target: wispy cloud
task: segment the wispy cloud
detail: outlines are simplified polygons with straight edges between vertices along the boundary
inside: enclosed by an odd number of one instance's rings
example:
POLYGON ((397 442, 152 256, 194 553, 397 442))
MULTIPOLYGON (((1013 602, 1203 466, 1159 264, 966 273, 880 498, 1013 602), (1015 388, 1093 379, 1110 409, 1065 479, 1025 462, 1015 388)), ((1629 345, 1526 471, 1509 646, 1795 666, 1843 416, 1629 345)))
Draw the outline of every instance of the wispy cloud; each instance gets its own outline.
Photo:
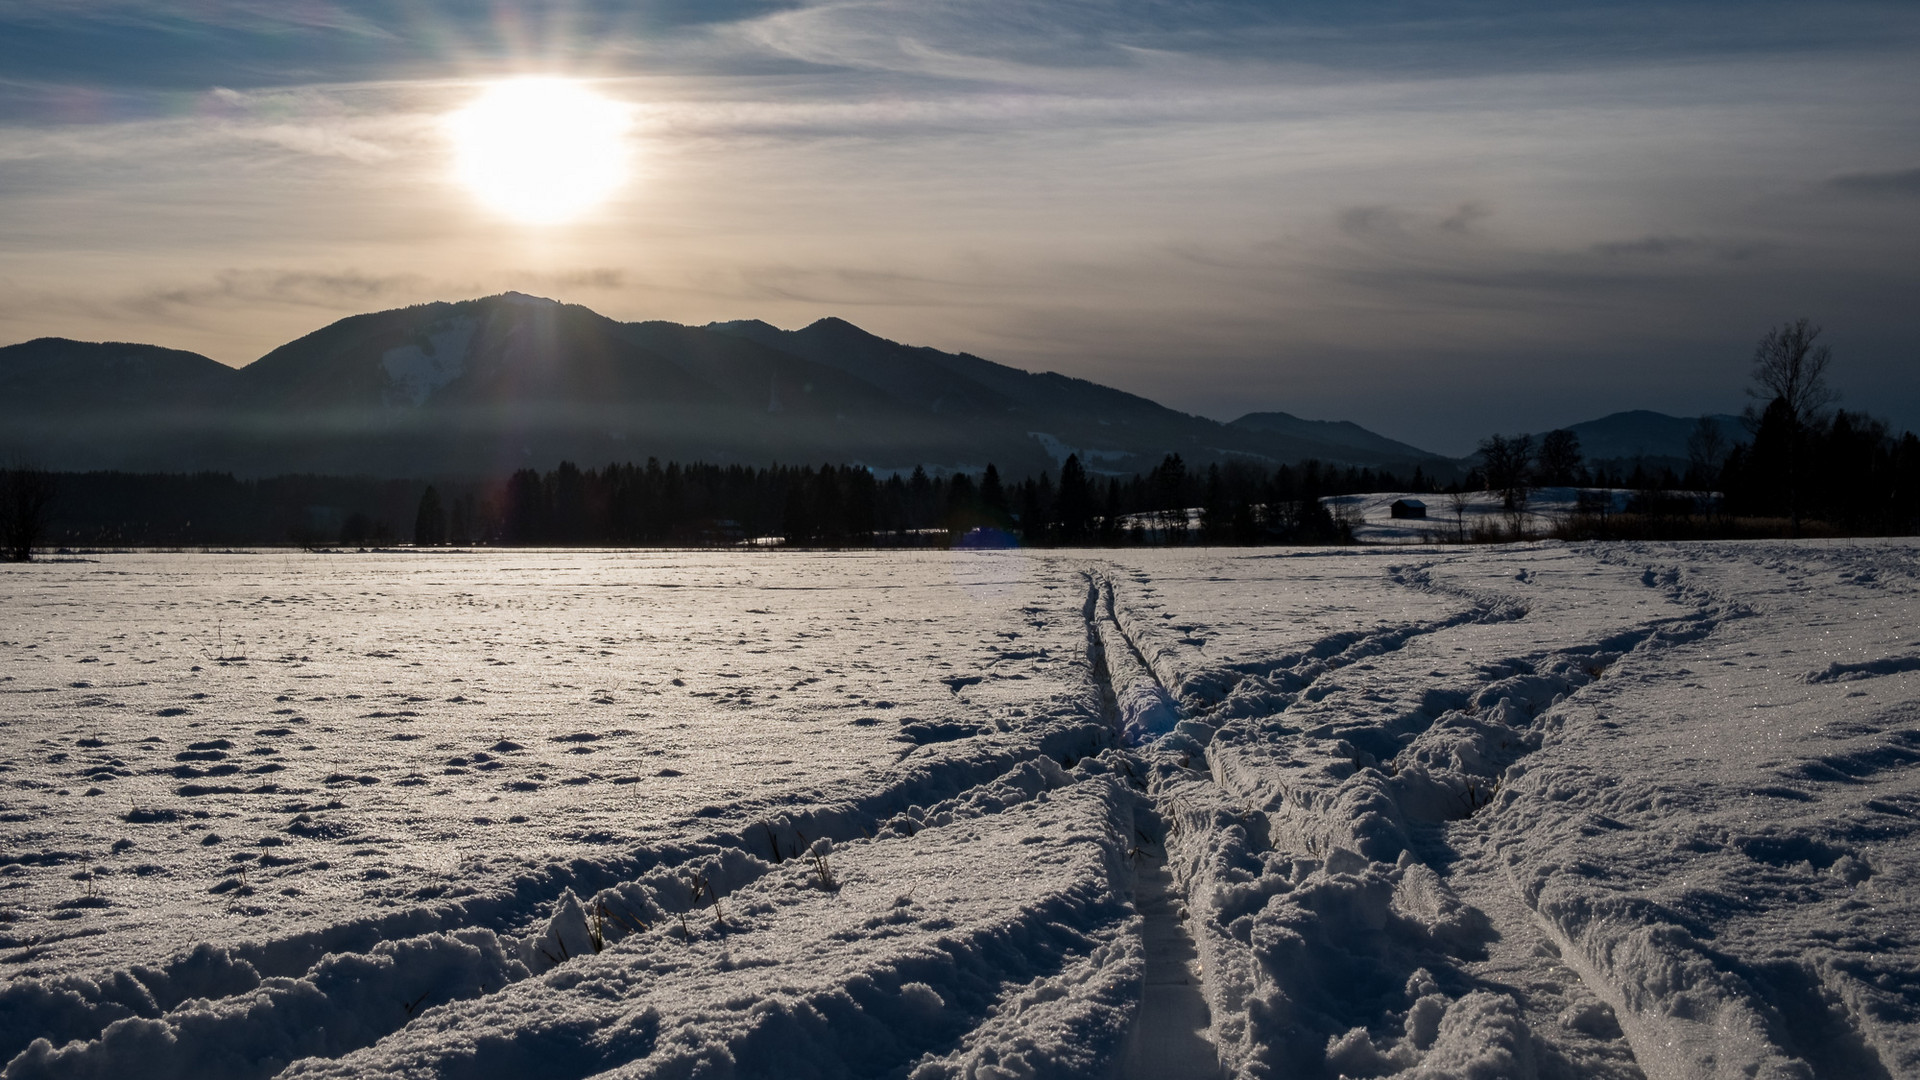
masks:
MULTIPOLYGON (((19 85, 62 85, 121 94, 195 92, 217 84, 247 89, 402 78, 438 78, 539 68, 603 74, 625 61, 656 71, 680 66, 679 55, 690 51, 703 63, 752 64, 753 58, 726 59, 686 44, 698 44, 713 28, 790 9, 797 0, 583 0, 551 4, 429 4, 398 0, 320 0, 286 4, 271 0, 215 0, 187 5, 155 0, 106 0, 77 4, 54 0, 15 0, 0 7, 0 72, 19 85)), ((50 96, 0 94, 0 107, 52 106, 50 96)))
POLYGON ((212 280, 186 285, 155 288, 119 299, 117 303, 134 312, 164 317, 184 309, 269 303, 334 310, 390 302, 418 294, 430 284, 423 276, 412 274, 371 274, 359 271, 321 272, 298 270, 233 269, 220 272, 212 280))
POLYGON ((1485 205, 1475 200, 1462 203, 1440 222, 1440 228, 1447 231, 1462 234, 1472 232, 1480 221, 1490 216, 1493 212, 1485 205))
POLYGON ((1642 0, 1598 7, 1583 3, 1357 4, 1320 0, 1282 5, 1252 0, 1057 2, 1053 0, 830 0, 745 24, 742 38, 812 64, 997 82, 1027 79, 1040 71, 1071 72, 1107 67, 1140 68, 1170 57, 1185 63, 1210 59, 1243 67, 1274 67, 1395 78, 1575 70, 1668 63, 1678 59, 1857 50, 1867 40, 1893 50, 1916 40, 1914 20, 1895 3, 1856 2, 1825 7, 1817 20, 1793 3, 1714 0, 1679 5, 1642 0))
POLYGON ((1777 244, 1761 241, 1740 242, 1721 240, 1709 237, 1663 234, 1646 236, 1629 240, 1601 242, 1591 246, 1594 252, 1610 258, 1645 258, 1649 259, 1698 258, 1737 262, 1759 257, 1777 249, 1777 244))
POLYGON ((134 313, 165 316, 191 309, 244 307, 262 303, 351 313, 427 298, 441 300, 468 298, 513 289, 617 290, 626 286, 629 277, 625 270, 605 266, 559 270, 495 269, 467 278, 437 278, 415 273, 381 274, 349 269, 331 272, 279 269, 234 269, 222 271, 205 281, 182 286, 157 287, 113 298, 109 303, 134 313))
POLYGON ((1827 182, 1830 187, 1844 192, 1872 194, 1920 195, 1920 167, 1899 170, 1851 173, 1833 177, 1827 182))
POLYGON ((320 156, 336 156, 365 163, 384 161, 395 156, 395 150, 337 129, 310 125, 272 124, 253 128, 240 129, 239 133, 297 152, 320 156))
POLYGON ((440 277, 419 273, 375 273, 350 268, 329 271, 279 268, 230 268, 188 283, 150 284, 123 289, 48 288, 45 284, 0 280, 0 323, 32 314, 78 316, 101 328, 99 336, 125 337, 111 328, 123 327, 150 334, 158 327, 229 331, 236 319, 250 320, 266 309, 299 312, 307 330, 336 317, 419 302, 473 298, 513 290, 542 293, 555 292, 577 299, 616 292, 630 286, 631 274, 616 267, 586 266, 566 269, 489 269, 469 277, 440 277))

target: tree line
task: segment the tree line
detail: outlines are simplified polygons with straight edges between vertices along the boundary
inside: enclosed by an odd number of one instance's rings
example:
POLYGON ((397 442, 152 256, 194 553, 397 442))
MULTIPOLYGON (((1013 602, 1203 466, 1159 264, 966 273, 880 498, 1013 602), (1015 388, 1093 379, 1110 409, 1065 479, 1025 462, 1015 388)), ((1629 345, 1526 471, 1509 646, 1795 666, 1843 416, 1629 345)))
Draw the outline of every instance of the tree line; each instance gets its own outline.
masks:
MULTIPOLYGON (((1689 436, 1685 469, 1636 467, 1628 477, 1586 468, 1576 434, 1561 429, 1544 435, 1536 447, 1530 436, 1492 436, 1478 444, 1478 462, 1463 486, 1498 493, 1509 512, 1523 511, 1531 487, 1560 485, 1634 490, 1627 512, 1643 519, 1685 526, 1664 531, 1677 535, 1911 534, 1920 526, 1920 437, 1909 431, 1896 436, 1886 423, 1859 412, 1828 408, 1839 398, 1827 381, 1832 349, 1819 341, 1822 329, 1803 318, 1770 329, 1754 348, 1748 393, 1752 400, 1743 417, 1748 439, 1731 443, 1714 421, 1702 416, 1689 436)), ((1596 508, 1567 535, 1613 535, 1619 531, 1596 508)))
POLYGON ((1309 462, 1270 469, 1243 461, 1192 469, 1174 453, 1146 473, 1127 477, 1094 475, 1072 454, 1058 470, 1008 482, 991 463, 980 472, 937 475, 917 466, 910 474, 879 475, 863 467, 834 464, 762 467, 670 462, 618 463, 591 470, 564 461, 552 471, 519 470, 493 495, 449 497, 433 486, 421 493, 412 536, 422 546, 450 544, 667 546, 773 541, 795 546, 900 546, 961 544, 1048 546, 1205 543, 1213 544, 1328 543, 1350 540, 1350 532, 1320 501, 1323 496, 1395 488, 1404 482, 1390 473, 1309 462))
POLYGON ((1058 470, 1007 481, 992 464, 977 472, 882 474, 843 464, 754 466, 650 461, 583 468, 568 462, 546 471, 524 469, 491 482, 453 479, 432 481, 305 475, 239 479, 229 474, 48 473, 30 469, 10 471, 21 512, 0 520, 25 522, 0 537, 18 536, 19 558, 34 548, 299 546, 307 548, 468 545, 714 546, 753 542, 829 547, 1018 543, 1043 546, 1142 543, 1321 543, 1347 540, 1350 531, 1320 504, 1322 496, 1404 488, 1427 478, 1310 462, 1271 468, 1241 461, 1192 468, 1176 454, 1144 473, 1124 477, 1090 473, 1072 456, 1058 470))
POLYGON ((1920 437, 1909 431, 1895 439, 1887 425, 1863 413, 1827 409, 1837 398, 1824 377, 1832 359, 1831 348, 1818 342, 1821 330, 1803 318, 1768 332, 1755 349, 1747 424, 1754 438, 1729 450, 1717 478, 1729 513, 1787 518, 1796 533, 1808 519, 1819 520, 1832 529, 1852 533, 1910 533, 1920 521, 1920 437))

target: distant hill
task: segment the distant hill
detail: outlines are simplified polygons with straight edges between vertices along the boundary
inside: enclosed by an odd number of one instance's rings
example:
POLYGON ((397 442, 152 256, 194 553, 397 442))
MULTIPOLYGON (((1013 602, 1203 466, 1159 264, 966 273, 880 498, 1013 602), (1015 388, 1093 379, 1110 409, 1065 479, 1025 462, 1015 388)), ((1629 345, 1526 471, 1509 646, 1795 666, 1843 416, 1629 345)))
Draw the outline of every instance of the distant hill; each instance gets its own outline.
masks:
MULTIPOLYGON (((1653 468, 1665 466, 1683 472, 1689 460, 1688 440, 1698 422, 1699 417, 1676 417, 1648 410, 1631 410, 1567 426, 1580 440, 1582 453, 1588 462, 1628 466, 1635 462, 1642 462, 1653 468)), ((1739 417, 1731 414, 1715 414, 1707 417, 1720 427, 1728 447, 1751 438, 1739 417)), ((1533 436, 1536 446, 1544 432, 1533 436)))
POLYGON ((1322 421, 1301 419, 1285 412, 1262 412, 1247 414, 1229 423, 1228 428, 1297 440, 1300 444, 1329 445, 1346 448, 1348 452, 1386 460, 1419 461, 1435 456, 1427 451, 1377 434, 1349 421, 1322 421))
POLYGON ((138 411, 149 407, 192 408, 214 406, 223 400, 234 371, 204 355, 149 345, 125 343, 84 343, 55 338, 42 338, 0 350, 0 394, 8 401, 31 400, 41 407, 91 409, 106 412, 138 411))
POLYGON ((389 476, 493 476, 524 466, 546 469, 565 459, 585 464, 659 458, 722 462, 856 462, 880 469, 979 469, 991 460, 1012 477, 1050 469, 1076 451, 1093 471, 1130 475, 1176 452, 1195 465, 1238 459, 1269 465, 1315 458, 1342 465, 1448 468, 1446 460, 1353 426, 1264 413, 1225 425, 1082 379, 1024 371, 980 358, 891 342, 831 317, 791 332, 752 320, 693 327, 664 322, 621 323, 579 306, 509 292, 478 300, 427 304, 341 319, 235 370, 195 354, 138 345, 102 345, 48 338, 0 349, 0 452, 61 469, 214 470, 254 476, 295 472, 389 476))
POLYGON ((209 436, 227 417, 239 386, 235 370, 200 354, 140 344, 79 342, 56 338, 43 338, 0 349, 0 462, 15 460, 74 470, 135 467, 150 458, 182 471, 219 467, 225 460, 209 436))

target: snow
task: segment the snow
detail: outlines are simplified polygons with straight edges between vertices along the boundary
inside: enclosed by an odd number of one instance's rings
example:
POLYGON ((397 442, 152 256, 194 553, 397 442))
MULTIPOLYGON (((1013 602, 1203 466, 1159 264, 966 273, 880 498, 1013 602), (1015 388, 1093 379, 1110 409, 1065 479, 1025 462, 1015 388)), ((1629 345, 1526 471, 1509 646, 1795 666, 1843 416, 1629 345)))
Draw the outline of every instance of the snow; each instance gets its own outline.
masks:
POLYGON ((1898 1077, 1920 1073, 1919 922, 1920 546, 1908 541, 1098 552, 111 554, 0 569, 0 1076, 901 1076, 1898 1077))
POLYGON ((390 382, 384 398, 388 404, 404 404, 415 407, 422 405, 437 390, 447 385, 465 373, 466 356, 478 321, 469 316, 459 316, 436 326, 427 336, 426 345, 413 344, 392 348, 382 353, 381 364, 390 382))
POLYGON ((1561 486, 1531 489, 1524 504, 1508 511, 1499 492, 1469 491, 1458 495, 1404 492, 1373 493, 1327 497, 1322 500, 1334 514, 1352 520, 1354 540, 1364 543, 1422 543, 1469 539, 1477 530, 1492 530, 1496 536, 1511 536, 1517 524, 1526 535, 1542 533, 1581 509, 1582 494, 1608 513, 1622 513, 1636 492, 1626 489, 1581 489, 1561 486), (1425 518, 1392 518, 1391 505, 1401 499, 1418 500, 1426 505, 1425 518))
POLYGON ((1069 456, 1080 456, 1083 465, 1089 472, 1100 473, 1104 472, 1099 467, 1102 463, 1122 461, 1135 456, 1134 451, 1078 448, 1067 443, 1054 434, 1029 430, 1026 435, 1040 443, 1044 451, 1058 464, 1063 464, 1069 456))

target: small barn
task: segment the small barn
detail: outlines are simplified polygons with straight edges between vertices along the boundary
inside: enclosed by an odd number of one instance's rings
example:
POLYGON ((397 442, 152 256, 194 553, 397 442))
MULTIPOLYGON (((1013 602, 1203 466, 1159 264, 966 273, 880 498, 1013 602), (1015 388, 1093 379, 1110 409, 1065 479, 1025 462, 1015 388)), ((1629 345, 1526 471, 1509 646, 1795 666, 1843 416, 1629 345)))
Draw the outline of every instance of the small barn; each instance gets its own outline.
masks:
POLYGON ((1423 519, 1427 517, 1427 508, 1424 502, 1416 499, 1397 499, 1390 506, 1390 516, 1395 519, 1423 519))

